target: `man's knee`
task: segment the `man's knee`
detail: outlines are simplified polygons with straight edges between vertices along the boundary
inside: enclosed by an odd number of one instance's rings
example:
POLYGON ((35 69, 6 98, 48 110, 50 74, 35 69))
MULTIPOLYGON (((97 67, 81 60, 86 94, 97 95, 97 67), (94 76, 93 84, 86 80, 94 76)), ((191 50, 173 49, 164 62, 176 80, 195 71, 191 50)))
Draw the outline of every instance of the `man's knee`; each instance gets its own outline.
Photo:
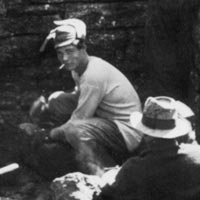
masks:
POLYGON ((62 104, 66 103, 64 101, 63 95, 64 97, 65 93, 62 91, 57 91, 53 93, 49 96, 48 101, 48 107, 50 112, 52 113, 61 112, 62 108, 62 104))
POLYGON ((75 148, 77 148, 80 143, 80 140, 81 130, 78 128, 77 127, 74 123, 68 122, 65 126, 65 123, 62 127, 64 131, 64 135, 67 142, 68 142, 75 148))
POLYGON ((69 93, 66 93, 62 91, 58 91, 51 94, 48 99, 48 109, 50 113, 53 117, 63 119, 64 117, 65 121, 69 118, 76 107, 77 106, 77 102, 76 98, 73 94, 69 93))

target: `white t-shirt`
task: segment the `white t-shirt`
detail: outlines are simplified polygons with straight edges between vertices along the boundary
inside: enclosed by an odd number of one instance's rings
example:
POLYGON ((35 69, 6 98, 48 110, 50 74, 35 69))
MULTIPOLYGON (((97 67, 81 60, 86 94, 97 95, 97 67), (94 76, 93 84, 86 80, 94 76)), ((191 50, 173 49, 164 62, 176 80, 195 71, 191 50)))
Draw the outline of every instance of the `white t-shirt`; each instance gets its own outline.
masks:
POLYGON ((115 122, 122 134, 128 149, 131 151, 136 148, 141 140, 142 135, 130 126, 130 114, 135 111, 141 111, 141 104, 138 96, 135 90, 132 85, 129 81, 120 71, 110 64, 102 59, 90 55, 88 65, 84 73, 79 77, 77 73, 73 71, 72 76, 75 82, 80 93, 78 104, 77 108, 73 111, 70 122, 71 121, 79 119, 85 119, 93 117, 98 117, 112 120, 115 122))

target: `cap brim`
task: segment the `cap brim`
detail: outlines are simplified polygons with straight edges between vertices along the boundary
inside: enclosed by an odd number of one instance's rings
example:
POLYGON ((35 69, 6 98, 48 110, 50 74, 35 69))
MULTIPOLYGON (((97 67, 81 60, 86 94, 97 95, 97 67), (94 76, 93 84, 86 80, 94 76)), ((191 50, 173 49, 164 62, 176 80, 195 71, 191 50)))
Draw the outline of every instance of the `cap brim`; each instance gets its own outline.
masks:
POLYGON ((68 19, 64 19, 66 20, 54 20, 53 23, 58 26, 60 26, 66 24, 68 24, 66 23, 70 20, 68 19))
POLYGON ((68 40, 54 45, 55 48, 57 48, 70 45, 74 42, 74 39, 70 39, 72 40, 68 40))
POLYGON ((68 40, 54 45, 54 47, 55 49, 61 47, 70 45, 74 44, 72 45, 77 45, 79 40, 77 39, 70 39, 72 40, 68 40))
POLYGON ((169 130, 153 129, 150 128, 146 126, 141 122, 142 118, 142 113, 136 112, 135 112, 131 114, 130 119, 132 127, 142 132, 143 134, 148 135, 153 137, 169 139, 176 138, 185 135, 191 131, 193 130, 189 121, 183 118, 178 118, 176 121, 175 128, 169 130))

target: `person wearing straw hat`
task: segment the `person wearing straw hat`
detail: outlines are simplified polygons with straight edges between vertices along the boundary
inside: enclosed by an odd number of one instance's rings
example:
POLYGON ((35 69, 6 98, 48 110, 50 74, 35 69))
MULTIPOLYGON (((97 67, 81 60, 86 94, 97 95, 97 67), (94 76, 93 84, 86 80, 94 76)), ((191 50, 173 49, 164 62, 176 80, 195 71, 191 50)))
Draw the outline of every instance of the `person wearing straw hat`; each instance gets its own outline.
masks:
MULTIPOLYGON (((101 194, 97 199, 106 200, 169 200, 195 200, 200 199, 200 146, 197 144, 179 143, 178 139, 188 134, 192 131, 191 123, 179 112, 180 107, 183 107, 183 103, 168 97, 162 96, 157 97, 150 97, 145 101, 143 113, 134 112, 131 116, 131 120, 132 126, 143 133, 147 144, 146 150, 142 152, 140 156, 131 158, 123 164, 117 175, 114 183, 110 186, 104 187, 101 194)), ((186 116, 192 114, 191 113, 182 113, 186 116)), ((186 112, 191 110, 185 109, 186 112)))
MULTIPOLYGON (((76 19, 67 19, 65 20, 55 21, 56 26, 47 37, 39 51, 43 51, 49 39, 53 39, 58 59, 62 64, 60 68, 70 71, 76 85, 75 90, 71 93, 67 93, 63 91, 59 91, 52 94, 47 101, 41 96, 39 100, 33 107, 30 112, 32 117, 47 110, 49 116, 53 119, 57 119, 59 125, 51 130, 49 138, 57 140, 65 140, 71 144, 74 148, 79 150, 79 159, 90 159, 84 163, 91 162, 101 165, 106 155, 100 152, 103 148, 115 157, 115 162, 122 163, 128 157, 130 153, 135 152, 141 142, 143 135, 135 130, 131 127, 129 117, 131 112, 136 111, 141 111, 141 103, 137 92, 127 78, 119 70, 103 59, 93 56, 88 55, 85 42, 86 36, 86 25, 82 20, 76 19), (101 148, 97 148, 100 144, 101 148)), ((108 164, 112 159, 107 159, 108 164)))

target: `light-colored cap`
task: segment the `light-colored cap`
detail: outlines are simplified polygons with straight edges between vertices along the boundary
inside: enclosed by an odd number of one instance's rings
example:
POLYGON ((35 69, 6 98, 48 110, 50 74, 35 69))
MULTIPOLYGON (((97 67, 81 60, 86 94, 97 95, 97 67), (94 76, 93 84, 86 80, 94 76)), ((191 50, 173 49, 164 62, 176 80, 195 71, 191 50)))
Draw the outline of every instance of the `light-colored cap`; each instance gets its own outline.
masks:
POLYGON ((48 36, 47 36, 40 49, 41 53, 45 48, 47 43, 50 39, 54 39, 54 44, 55 48, 56 48, 72 44, 77 44, 79 40, 85 40, 86 36, 86 26, 84 22, 82 20, 73 18, 71 19, 60 20, 54 21, 54 23, 57 27, 55 29, 51 30, 48 36))
POLYGON ((187 106, 181 102, 181 103, 176 101, 172 98, 163 96, 158 96, 160 97, 149 97, 145 102, 144 106, 143 113, 135 112, 131 114, 131 118, 130 118, 132 126, 140 131, 145 134, 153 137, 167 139, 176 138, 187 134, 192 131, 192 127, 191 123, 185 118, 193 114, 193 112, 189 109, 187 109, 187 106), (180 108, 184 108, 185 109, 183 114, 181 113, 180 108))
POLYGON ((54 40, 55 44, 55 48, 56 48, 72 44, 72 43, 76 44, 79 42, 76 40, 85 40, 86 34, 86 26, 84 22, 78 19, 68 19, 64 20, 54 21, 54 23, 58 26, 55 30, 55 38, 54 40))

